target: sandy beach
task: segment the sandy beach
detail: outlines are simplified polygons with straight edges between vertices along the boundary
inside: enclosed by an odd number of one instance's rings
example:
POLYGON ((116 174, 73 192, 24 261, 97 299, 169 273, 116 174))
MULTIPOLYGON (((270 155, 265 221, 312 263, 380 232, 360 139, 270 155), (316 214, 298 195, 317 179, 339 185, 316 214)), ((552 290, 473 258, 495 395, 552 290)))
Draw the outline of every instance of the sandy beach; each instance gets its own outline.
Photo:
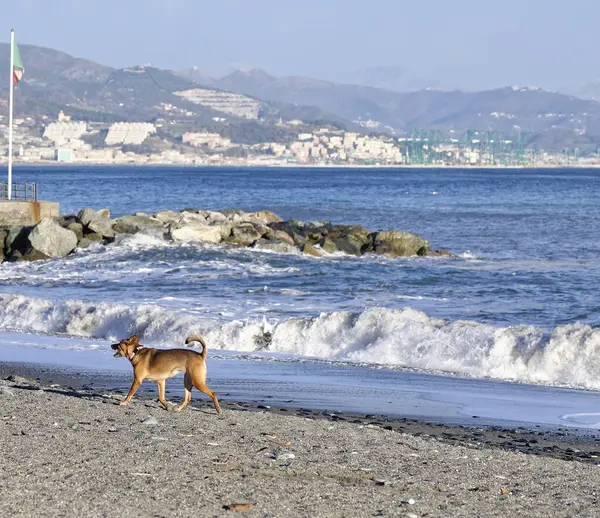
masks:
POLYGON ((45 368, 35 380, 36 367, 24 369, 4 363, 0 385, 0 447, 2 468, 0 472, 1 516, 229 516, 347 516, 464 517, 484 516, 573 517, 598 516, 596 491, 600 478, 594 447, 597 438, 554 432, 550 434, 523 430, 511 430, 512 441, 497 439, 510 432, 490 429, 468 430, 398 420, 389 425, 371 416, 349 416, 253 407, 223 400, 224 413, 218 416, 208 402, 196 395, 192 406, 180 414, 163 411, 153 397, 144 394, 127 407, 117 406, 122 396, 112 391, 67 387, 63 378, 59 383, 47 383, 52 373, 45 368))

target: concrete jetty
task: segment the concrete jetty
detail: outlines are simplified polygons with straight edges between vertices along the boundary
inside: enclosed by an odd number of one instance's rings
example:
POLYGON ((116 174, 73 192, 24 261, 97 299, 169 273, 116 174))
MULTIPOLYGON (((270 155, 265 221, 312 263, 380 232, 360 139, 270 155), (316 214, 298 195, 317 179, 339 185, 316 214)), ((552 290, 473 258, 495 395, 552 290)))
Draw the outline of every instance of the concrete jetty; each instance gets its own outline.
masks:
POLYGON ((35 225, 45 218, 55 218, 59 216, 59 203, 51 201, 21 200, 0 200, 0 228, 22 227, 35 225))

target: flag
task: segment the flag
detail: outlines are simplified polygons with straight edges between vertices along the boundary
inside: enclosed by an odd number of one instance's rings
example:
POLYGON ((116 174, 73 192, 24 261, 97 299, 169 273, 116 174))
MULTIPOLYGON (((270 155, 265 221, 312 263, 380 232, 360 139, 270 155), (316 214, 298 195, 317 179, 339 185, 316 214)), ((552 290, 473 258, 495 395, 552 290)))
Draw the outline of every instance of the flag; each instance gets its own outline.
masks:
POLYGON ((13 76, 14 84, 17 84, 22 78, 24 74, 24 68, 23 64, 21 60, 20 53, 17 45, 15 41, 13 49, 13 76))

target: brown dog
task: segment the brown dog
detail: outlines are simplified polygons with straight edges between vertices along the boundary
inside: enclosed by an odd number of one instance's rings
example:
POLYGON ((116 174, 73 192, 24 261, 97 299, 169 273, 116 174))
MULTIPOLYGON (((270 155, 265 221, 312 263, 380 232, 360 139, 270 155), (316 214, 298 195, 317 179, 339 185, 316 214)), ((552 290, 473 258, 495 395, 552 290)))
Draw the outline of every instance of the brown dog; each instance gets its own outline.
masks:
POLYGON ((185 372, 184 383, 184 402, 174 410, 178 413, 185 408, 191 400, 191 392, 193 386, 210 397, 215 405, 216 411, 220 413, 220 407, 215 393, 206 386, 206 365, 207 347, 202 337, 198 335, 189 336, 184 343, 188 344, 194 341, 200 342, 203 347, 202 354, 188 349, 176 349, 164 350, 145 347, 139 343, 139 338, 136 334, 110 346, 116 352, 113 357, 127 357, 132 364, 134 373, 134 380, 128 395, 119 405, 128 404, 144 379, 155 381, 158 386, 160 402, 167 411, 168 407, 165 397, 165 381, 181 372, 185 372))

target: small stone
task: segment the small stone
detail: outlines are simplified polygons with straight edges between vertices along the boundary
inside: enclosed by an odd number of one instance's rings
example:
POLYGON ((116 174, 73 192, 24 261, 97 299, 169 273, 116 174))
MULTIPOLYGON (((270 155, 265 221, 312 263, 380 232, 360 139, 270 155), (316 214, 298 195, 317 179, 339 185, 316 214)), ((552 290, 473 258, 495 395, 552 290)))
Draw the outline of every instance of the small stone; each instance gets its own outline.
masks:
POLYGON ((149 418, 144 419, 141 423, 147 425, 158 425, 158 423, 157 419, 152 416, 147 417, 149 418))
POLYGON ((276 459, 278 461, 282 461, 295 459, 295 454, 291 453, 283 453, 279 455, 278 455, 276 459))
POLYGON ((235 504, 224 505, 223 507, 225 510, 232 511, 245 511, 251 509, 254 505, 250 503, 233 503, 235 504))
POLYGON ((8 396, 15 396, 15 395, 14 391, 7 387, 0 387, 0 394, 8 396))
POLYGON ((374 483, 379 486, 389 486, 391 483, 389 481, 382 479, 374 479, 374 483))

